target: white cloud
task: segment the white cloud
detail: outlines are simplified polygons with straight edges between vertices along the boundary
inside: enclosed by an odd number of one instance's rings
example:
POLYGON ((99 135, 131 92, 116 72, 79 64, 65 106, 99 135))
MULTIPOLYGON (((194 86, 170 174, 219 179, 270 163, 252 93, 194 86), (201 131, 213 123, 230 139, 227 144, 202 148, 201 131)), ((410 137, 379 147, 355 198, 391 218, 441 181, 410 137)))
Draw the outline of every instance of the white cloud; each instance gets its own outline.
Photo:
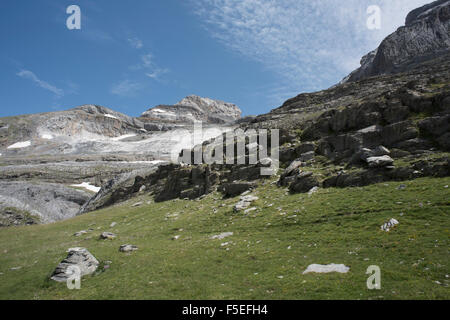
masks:
POLYGON ((145 70, 145 74, 146 76, 155 80, 160 80, 160 77, 164 74, 168 73, 169 69, 160 67, 154 62, 154 58, 152 54, 153 53, 148 53, 143 55, 139 58, 141 59, 140 63, 131 67, 129 67, 133 70, 145 70))
POLYGON ((144 87, 140 84, 136 82, 131 81, 127 79, 120 82, 112 86, 111 91, 111 93, 116 95, 123 96, 134 96, 137 92, 143 88, 144 87))
POLYGON ((141 49, 143 46, 143 41, 136 37, 132 38, 129 38, 128 41, 131 46, 136 49, 141 49))
POLYGON ((205 29, 216 39, 232 50, 259 62, 277 75, 280 88, 275 88, 271 91, 277 95, 282 91, 290 92, 294 90, 297 92, 318 90, 334 84, 358 66, 361 57, 378 46, 382 39, 403 24, 407 13, 413 9, 430 2, 429 0, 286 0, 191 0, 195 13, 202 19, 205 29), (366 10, 369 5, 378 5, 382 9, 380 30, 369 30, 366 25, 368 16, 366 10))
POLYGON ((51 92, 55 94, 55 96, 59 98, 60 97, 64 96, 64 90, 58 88, 53 85, 49 84, 49 83, 38 78, 32 71, 26 70, 21 70, 17 75, 17 76, 30 80, 40 87, 51 92))

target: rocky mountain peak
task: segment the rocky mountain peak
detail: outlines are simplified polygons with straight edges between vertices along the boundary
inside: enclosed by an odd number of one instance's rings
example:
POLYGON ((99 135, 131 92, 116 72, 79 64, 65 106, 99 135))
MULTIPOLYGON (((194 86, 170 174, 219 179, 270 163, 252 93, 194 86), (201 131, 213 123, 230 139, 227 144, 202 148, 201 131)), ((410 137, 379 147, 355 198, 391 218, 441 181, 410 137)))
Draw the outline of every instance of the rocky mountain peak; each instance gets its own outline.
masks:
POLYGON ((405 26, 401 27, 393 33, 384 39, 378 48, 364 56, 361 60, 361 67, 354 71, 348 76, 341 81, 341 83, 352 82, 378 75, 390 74, 407 71, 412 67, 418 63, 435 58, 440 55, 444 54, 450 50, 450 0, 438 0, 410 12, 406 17, 405 26))
POLYGON ((201 121, 209 123, 231 123, 241 118, 242 111, 234 104, 218 100, 214 100, 209 98, 200 97, 195 95, 191 95, 184 98, 174 105, 160 105, 150 109, 142 114, 142 118, 150 119, 162 122, 191 123, 194 121, 201 121))

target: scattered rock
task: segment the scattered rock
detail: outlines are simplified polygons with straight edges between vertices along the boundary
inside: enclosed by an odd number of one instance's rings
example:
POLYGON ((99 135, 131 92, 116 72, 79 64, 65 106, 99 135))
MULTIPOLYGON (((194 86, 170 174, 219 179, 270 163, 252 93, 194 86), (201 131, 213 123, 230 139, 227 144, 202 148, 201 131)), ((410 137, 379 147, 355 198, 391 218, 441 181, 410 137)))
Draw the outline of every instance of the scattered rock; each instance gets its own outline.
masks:
POLYGON ((68 267, 75 267, 79 268, 80 272, 80 276, 83 276, 93 274, 97 270, 99 263, 95 257, 85 248, 81 248, 77 247, 68 249, 68 256, 57 266, 50 279, 59 282, 65 282, 73 275, 73 271, 68 267))
POLYGON ((118 224, 116 222, 112 222, 110 226, 112 228, 116 226, 118 224))
POLYGON ((247 208, 251 205, 251 203, 259 199, 258 197, 251 195, 248 195, 240 197, 240 202, 238 202, 233 208, 234 212, 238 212, 247 208))
POLYGON ((134 204, 133 203, 132 207, 138 207, 142 205, 144 203, 142 202, 138 202, 134 204))
POLYGON ((216 235, 210 237, 211 240, 220 239, 220 240, 233 235, 235 233, 231 232, 226 232, 216 235))
POLYGON ((111 240, 117 237, 116 234, 108 232, 104 232, 100 235, 100 239, 106 240, 108 240, 106 239, 111 240))
POLYGON ((402 184, 396 188, 398 189, 396 190, 405 190, 406 189, 406 185, 402 184))
POLYGON ((88 233, 86 230, 82 230, 80 231, 75 233, 74 236, 78 237, 88 233))
POLYGON ((253 211, 257 210, 257 208, 256 207, 252 207, 252 208, 247 209, 243 212, 246 214, 253 211))
POLYGON ((393 218, 386 223, 381 226, 381 230, 388 232, 397 225, 400 223, 395 219, 393 218))
POLYGON ((334 264, 324 265, 316 264, 312 264, 307 267, 307 268, 303 273, 303 274, 312 273, 332 273, 330 272, 347 273, 350 269, 350 267, 348 267, 343 264, 334 264))
POLYGON ((119 249, 120 252, 130 252, 138 250, 138 247, 134 245, 126 244, 125 245, 121 245, 119 249))

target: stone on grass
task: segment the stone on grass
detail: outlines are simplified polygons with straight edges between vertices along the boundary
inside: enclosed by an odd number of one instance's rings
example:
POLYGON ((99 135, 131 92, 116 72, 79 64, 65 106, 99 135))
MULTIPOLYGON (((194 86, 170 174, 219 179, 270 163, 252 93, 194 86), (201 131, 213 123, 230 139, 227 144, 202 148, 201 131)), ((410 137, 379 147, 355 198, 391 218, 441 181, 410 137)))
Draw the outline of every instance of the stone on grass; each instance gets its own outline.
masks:
POLYGON ((233 235, 235 233, 231 232, 226 232, 216 235, 210 237, 211 240, 219 239, 220 240, 233 235))
POLYGON ((319 187, 316 186, 312 188, 311 188, 308 193, 309 196, 313 196, 311 195, 315 193, 319 190, 319 187))
POLYGON ((133 203, 132 207, 137 207, 142 205, 144 203, 142 202, 138 202, 134 204, 133 203))
POLYGON ((240 201, 233 207, 233 211, 238 212, 247 208, 250 207, 251 203, 259 199, 258 197, 251 195, 244 195, 246 196, 241 196, 240 201))
POLYGON ((381 226, 381 230, 388 232, 397 225, 400 223, 395 219, 393 218, 381 226))
POLYGON ((75 233, 74 236, 78 237, 83 235, 88 233, 87 232, 86 230, 82 230, 80 231, 75 233))
POLYGON ((125 245, 121 245, 119 249, 120 252, 130 252, 138 250, 138 247, 134 245, 126 244, 125 245))
POLYGON ((112 228, 116 226, 118 224, 116 222, 112 222, 110 226, 112 228))
POLYGON ((111 240, 115 238, 116 238, 116 234, 109 232, 104 232, 100 235, 100 239, 106 240, 107 239, 111 240))
POLYGON ((307 267, 307 268, 303 273, 303 274, 314 273, 332 273, 330 272, 346 273, 351 269, 343 264, 332 264, 324 265, 316 264, 312 264, 307 267))
POLYGON ((75 273, 73 267, 77 268, 80 272, 80 276, 83 276, 93 274, 97 270, 99 263, 95 257, 85 248, 81 248, 77 247, 68 249, 68 254, 66 258, 57 266, 50 279, 59 282, 65 282, 75 273))

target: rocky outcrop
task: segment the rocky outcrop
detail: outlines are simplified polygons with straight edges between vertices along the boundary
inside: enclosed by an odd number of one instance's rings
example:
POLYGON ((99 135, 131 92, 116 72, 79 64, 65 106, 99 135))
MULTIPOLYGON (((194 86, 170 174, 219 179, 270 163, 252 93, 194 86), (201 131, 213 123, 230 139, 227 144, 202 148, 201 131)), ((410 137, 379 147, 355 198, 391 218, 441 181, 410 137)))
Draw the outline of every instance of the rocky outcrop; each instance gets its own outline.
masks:
POLYGON ((40 182, 12 181, 2 181, 0 184, 0 217, 9 218, 15 217, 9 225, 41 223, 48 223, 67 219, 75 216, 78 212, 83 204, 91 198, 91 193, 82 190, 78 190, 63 185, 40 182))
POLYGON ((396 31, 385 39, 378 48, 362 58, 360 68, 356 70, 342 81, 347 82, 357 81, 369 77, 377 75, 401 72, 409 69, 413 65, 437 56, 450 49, 450 1, 446 0, 439 0, 412 11, 408 15, 406 19, 405 26, 401 27, 396 31))
POLYGON ((195 121, 201 121, 205 123, 232 123, 241 118, 241 111, 236 105, 221 101, 192 95, 183 99, 175 105, 159 105, 143 113, 141 117, 147 123, 147 129, 154 125, 154 128, 159 128, 158 125, 161 126, 161 123, 168 123, 166 126, 170 127, 170 124, 183 123, 192 123, 195 121), (149 120, 156 120, 155 123, 149 122, 149 120))

